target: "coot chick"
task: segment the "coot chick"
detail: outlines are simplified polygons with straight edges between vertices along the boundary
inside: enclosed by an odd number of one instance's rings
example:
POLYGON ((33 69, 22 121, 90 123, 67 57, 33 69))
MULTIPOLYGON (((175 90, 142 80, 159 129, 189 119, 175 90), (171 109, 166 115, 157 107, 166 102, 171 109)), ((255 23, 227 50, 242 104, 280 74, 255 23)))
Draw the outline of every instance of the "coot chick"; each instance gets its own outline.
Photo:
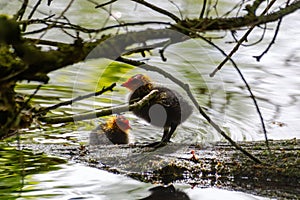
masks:
POLYGON ((155 86, 150 80, 147 76, 141 74, 137 74, 128 79, 122 86, 128 88, 132 92, 129 99, 129 104, 132 104, 140 100, 150 92, 153 90, 158 90, 158 94, 140 109, 134 109, 133 112, 135 115, 145 120, 151 124, 160 127, 164 128, 163 136, 159 144, 164 144, 170 141, 170 139, 175 130, 176 130, 177 126, 188 118, 192 112, 192 107, 181 95, 176 92, 165 87, 155 86))
POLYGON ((129 122, 124 116, 118 115, 119 116, 114 116, 108 119, 106 123, 100 125, 90 133, 90 137, 89 142, 90 145, 113 144, 128 144, 129 142, 129 131, 130 127, 129 122))

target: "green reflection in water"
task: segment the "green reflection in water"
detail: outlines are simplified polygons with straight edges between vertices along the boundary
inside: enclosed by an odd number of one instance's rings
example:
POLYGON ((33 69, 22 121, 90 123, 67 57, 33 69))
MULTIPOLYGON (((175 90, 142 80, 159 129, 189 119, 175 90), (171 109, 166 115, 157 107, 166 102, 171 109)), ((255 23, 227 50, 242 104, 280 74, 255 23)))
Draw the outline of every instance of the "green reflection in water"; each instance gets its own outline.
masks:
MULTIPOLYGON (((103 71, 103 72, 98 83, 98 87, 101 88, 104 86, 107 86, 111 84, 112 83, 116 82, 120 84, 120 77, 124 76, 124 74, 129 73, 127 72, 135 68, 134 67, 134 66, 122 63, 116 62, 111 62, 103 71)), ((124 80, 127 78, 128 78, 127 76, 124 80)))
POLYGON ((7 146, 0 143, 0 199, 15 199, 19 197, 24 193, 35 190, 35 185, 39 183, 30 179, 32 175, 41 173, 60 169, 59 164, 67 163, 63 159, 52 157, 47 156, 42 153, 34 153, 29 150, 18 150, 14 147, 7 146))

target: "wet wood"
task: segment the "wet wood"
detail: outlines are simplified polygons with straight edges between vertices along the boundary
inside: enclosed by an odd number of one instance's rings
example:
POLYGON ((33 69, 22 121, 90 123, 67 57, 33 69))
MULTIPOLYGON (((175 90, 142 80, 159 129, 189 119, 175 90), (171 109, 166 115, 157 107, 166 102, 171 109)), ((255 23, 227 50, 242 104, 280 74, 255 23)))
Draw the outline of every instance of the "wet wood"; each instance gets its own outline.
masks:
POLYGON ((264 142, 243 142, 239 144, 263 161, 263 164, 257 164, 232 147, 228 143, 204 144, 191 145, 174 143, 158 149, 149 148, 142 144, 132 145, 84 146, 77 147, 71 146, 63 146, 53 145, 49 146, 41 145, 31 145, 27 147, 39 151, 58 156, 62 156, 83 164, 116 173, 124 174, 133 178, 144 182, 161 183, 165 184, 179 182, 201 187, 216 187, 243 191, 270 197, 276 197, 292 199, 296 199, 300 197, 300 140, 288 140, 270 141, 270 146, 273 154, 269 154, 264 142))

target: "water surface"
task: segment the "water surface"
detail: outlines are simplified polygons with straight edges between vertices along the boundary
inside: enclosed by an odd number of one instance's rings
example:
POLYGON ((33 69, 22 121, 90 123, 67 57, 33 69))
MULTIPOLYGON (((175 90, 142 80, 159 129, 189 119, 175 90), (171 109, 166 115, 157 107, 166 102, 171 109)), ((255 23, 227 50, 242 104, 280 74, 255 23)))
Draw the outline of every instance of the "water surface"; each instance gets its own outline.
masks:
MULTIPOLYGON (((233 67, 228 62, 213 79, 208 76, 213 70, 224 58, 218 51, 199 39, 195 39, 171 46, 166 51, 167 62, 162 62, 159 53, 154 50, 147 63, 164 69, 190 85, 193 92, 199 102, 210 116, 235 140, 262 140, 264 137, 259 119, 248 92, 243 82, 233 67)), ((7 146, 16 143, 12 140, 6 140, 1 151, 1 163, 12 164, 12 168, 1 167, 1 193, 7 199, 29 199, 33 198, 44 199, 137 199, 147 196, 154 185, 144 183, 122 176, 72 163, 60 165, 62 161, 43 160, 44 155, 33 157, 33 152, 10 150, 7 146), (18 154, 27 155, 31 159, 17 160, 23 157, 18 154), (45 170, 39 166, 44 164, 49 167, 45 170), (14 163, 10 162, 10 158, 15 159, 14 163), (29 172, 24 175, 22 169, 29 172)), ((299 138, 300 134, 299 124, 300 120, 300 81, 299 77, 300 49, 299 43, 294 40, 300 36, 299 11, 284 18, 276 42, 259 63, 252 56, 258 55, 265 50, 272 38, 276 24, 270 24, 264 41, 257 45, 249 47, 242 47, 233 57, 243 73, 256 97, 264 118, 270 139, 280 139, 299 138)), ((119 85, 132 75, 138 73, 146 73, 156 82, 176 90, 185 95, 184 91, 169 80, 154 72, 147 72, 140 69, 125 65, 120 65, 105 59, 93 59, 50 73, 50 82, 39 90, 32 102, 41 106, 49 106, 77 96, 98 90, 114 82, 118 84, 114 91, 106 93, 98 97, 87 99, 76 104, 52 111, 49 116, 76 114, 97 109, 108 106, 123 104, 127 101, 128 91, 119 85)), ((105 25, 103 19, 109 18, 106 24, 115 24, 115 18, 122 21, 133 22, 139 17, 144 20, 154 20, 167 21, 167 18, 147 9, 142 6, 126 1, 116 3, 113 7, 113 17, 108 18, 107 13, 101 9, 95 10, 87 1, 76 1, 67 15, 72 21, 86 27, 101 27, 105 25)), ((20 139, 21 143, 30 143, 75 145, 87 143, 89 132, 99 123, 104 121, 106 117, 72 124, 61 124, 50 126, 41 125, 38 129, 34 126, 24 131, 20 139)), ((202 143, 225 140, 195 111, 191 117, 177 129, 176 135, 171 141, 181 143, 202 143)), ((262 199, 248 194, 212 188, 204 189, 179 184, 175 186, 186 192, 193 199, 215 199, 221 197, 227 199, 262 199)), ((159 140, 161 136, 162 130, 147 124, 130 113, 123 113, 129 120, 133 128, 131 132, 137 142, 149 142, 159 140)), ((182 11, 182 16, 197 17, 200 9, 193 6, 194 0, 176 2, 182 11)), ((22 82, 18 84, 17 91, 24 94, 32 94, 39 83, 31 82, 22 82)), ((45 39, 67 41, 71 43, 72 39, 61 32, 50 31, 45 35, 45 39)), ((53 1, 51 7, 41 6, 49 13, 60 13, 65 6, 65 2, 53 1)), ((20 2, 1 2, 2 8, 2 13, 12 14, 20 2)), ((229 53, 235 44, 225 43, 233 40, 228 33, 223 40, 215 42, 229 53)), ((156 3, 179 15, 178 9, 167 1, 160 3, 156 3)), ((251 35, 249 43, 254 42, 263 32, 257 28, 251 35)), ((222 3, 224 9, 233 7, 233 2, 222 3)), ((135 27, 128 30, 139 30, 145 27, 135 27)), ((242 36, 243 32, 239 31, 237 36, 242 36)), ((129 31, 121 28, 120 32, 129 31)), ((224 33, 213 33, 218 36, 224 33)), ((221 9, 219 15, 224 14, 221 9)))

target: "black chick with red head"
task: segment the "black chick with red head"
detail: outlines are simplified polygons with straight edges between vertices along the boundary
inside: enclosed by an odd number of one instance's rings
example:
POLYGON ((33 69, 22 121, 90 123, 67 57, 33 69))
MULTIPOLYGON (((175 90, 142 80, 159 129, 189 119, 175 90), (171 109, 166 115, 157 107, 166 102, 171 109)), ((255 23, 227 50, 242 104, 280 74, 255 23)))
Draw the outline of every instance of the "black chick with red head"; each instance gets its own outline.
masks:
POLYGON ((151 124, 160 127, 164 127, 164 132, 160 144, 164 144, 170 141, 170 139, 179 124, 180 124, 184 121, 191 115, 192 111, 192 107, 181 95, 174 91, 165 87, 155 86, 146 75, 138 74, 128 79, 122 86, 128 88, 132 92, 129 99, 129 105, 139 101, 153 90, 158 90, 158 94, 153 98, 146 104, 141 108, 133 110, 133 113, 137 116, 145 120, 151 124))

